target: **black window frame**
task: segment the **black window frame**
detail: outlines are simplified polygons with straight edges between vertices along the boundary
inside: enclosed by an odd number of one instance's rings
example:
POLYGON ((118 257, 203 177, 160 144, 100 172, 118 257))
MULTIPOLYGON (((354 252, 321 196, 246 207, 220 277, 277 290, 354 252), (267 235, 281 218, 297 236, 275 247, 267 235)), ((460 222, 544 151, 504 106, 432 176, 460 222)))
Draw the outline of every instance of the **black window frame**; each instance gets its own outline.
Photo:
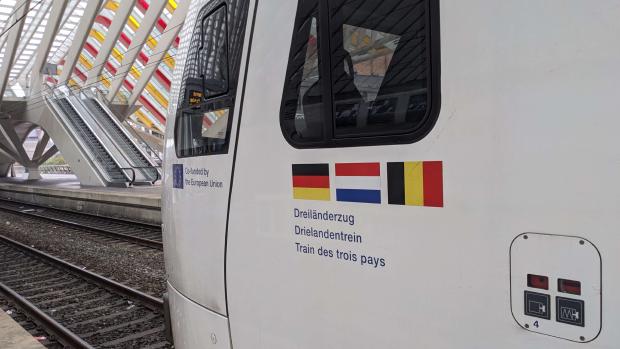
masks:
MULTIPOLYGON (((389 145, 410 144, 415 143, 425 138, 433 129, 438 119, 441 107, 441 78, 440 27, 439 0, 426 0, 428 12, 426 19, 426 25, 428 37, 427 54, 429 64, 428 93, 428 99, 426 114, 422 123, 415 130, 379 135, 366 135, 347 137, 337 137, 335 133, 336 116, 334 98, 332 87, 333 82, 332 71, 331 46, 331 22, 329 0, 318 0, 318 6, 317 31, 319 43, 319 56, 322 63, 319 67, 319 73, 322 77, 324 136, 324 140, 301 142, 290 137, 284 125, 287 80, 290 74, 291 62, 294 58, 293 46, 296 33, 292 33, 291 46, 283 90, 279 117, 281 132, 288 143, 295 148, 300 149, 352 147, 389 145)), ((295 27, 301 19, 296 13, 295 27)))
MULTIPOLYGON (((226 41, 225 46, 227 64, 226 69, 227 88, 225 92, 210 96, 206 96, 204 77, 203 71, 204 67, 199 66, 199 71, 202 78, 202 99, 201 103, 192 105, 185 99, 188 92, 188 88, 185 80, 186 76, 184 70, 182 81, 181 91, 175 116, 175 126, 174 133, 175 153, 178 158, 186 158, 228 154, 230 146, 235 107, 236 95, 238 91, 241 71, 241 66, 231 67, 234 57, 231 57, 230 17, 229 0, 220 0, 206 4, 199 12, 190 40, 195 39, 196 31, 200 29, 200 46, 196 54, 200 55, 204 47, 205 39, 204 34, 204 24, 206 19, 224 7, 226 24, 225 26, 226 34, 226 41), (179 150, 179 128, 183 123, 182 119, 185 113, 205 113, 228 108, 228 122, 226 132, 226 142, 220 151, 210 151, 198 154, 185 154, 179 150), (237 69, 237 73, 231 76, 231 69, 237 69)), ((238 0, 245 1, 245 18, 242 19, 242 23, 240 49, 238 53, 241 57, 245 43, 245 34, 247 27, 249 3, 249 0, 238 0)), ((200 57, 198 61, 200 64, 200 57)))

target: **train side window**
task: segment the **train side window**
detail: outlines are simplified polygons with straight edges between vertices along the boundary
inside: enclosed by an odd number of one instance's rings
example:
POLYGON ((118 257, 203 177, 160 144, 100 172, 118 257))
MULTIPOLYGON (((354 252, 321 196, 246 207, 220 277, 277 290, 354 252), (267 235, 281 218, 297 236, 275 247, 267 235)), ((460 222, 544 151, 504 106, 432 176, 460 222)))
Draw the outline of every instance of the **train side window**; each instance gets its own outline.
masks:
POLYGON ((235 102, 245 30, 249 6, 249 0, 212 1, 202 9, 198 15, 202 20, 197 21, 187 53, 187 58, 181 86, 181 91, 175 128, 175 149, 178 157, 185 157, 221 154, 228 152, 232 123, 233 109, 235 102))
POLYGON ((325 137, 325 128, 322 80, 319 68, 322 62, 319 54, 318 9, 318 0, 312 1, 300 1, 295 26, 295 32, 293 40, 287 76, 288 83, 285 87, 283 102, 282 120, 283 126, 294 140, 300 142, 322 141, 325 137))
POLYGON ((284 136, 294 147, 307 148, 410 143, 420 140, 432 129, 439 111, 438 25, 437 0, 332 0, 328 1, 300 0, 298 9, 281 110, 281 125, 284 136), (310 50, 313 32, 330 34, 321 40, 324 45, 316 47, 317 57, 306 54, 310 50), (306 78, 306 67, 317 65, 315 82, 306 78))

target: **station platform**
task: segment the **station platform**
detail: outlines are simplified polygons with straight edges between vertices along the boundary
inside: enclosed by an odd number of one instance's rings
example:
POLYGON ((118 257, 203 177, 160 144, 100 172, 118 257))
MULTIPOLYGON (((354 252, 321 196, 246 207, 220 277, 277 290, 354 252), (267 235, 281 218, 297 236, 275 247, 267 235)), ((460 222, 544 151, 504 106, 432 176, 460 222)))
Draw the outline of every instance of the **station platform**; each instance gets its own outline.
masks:
POLYGON ((46 348, 42 345, 8 315, 3 311, 0 310, 0 348, 5 349, 43 349, 46 348))
POLYGON ((161 224, 161 187, 157 185, 153 186, 139 186, 128 188, 102 187, 82 187, 74 175, 57 175, 45 174, 41 180, 27 180, 19 177, 9 178, 0 178, 0 199, 6 199, 43 206, 51 207, 94 214, 100 216, 117 218, 154 224, 161 224))

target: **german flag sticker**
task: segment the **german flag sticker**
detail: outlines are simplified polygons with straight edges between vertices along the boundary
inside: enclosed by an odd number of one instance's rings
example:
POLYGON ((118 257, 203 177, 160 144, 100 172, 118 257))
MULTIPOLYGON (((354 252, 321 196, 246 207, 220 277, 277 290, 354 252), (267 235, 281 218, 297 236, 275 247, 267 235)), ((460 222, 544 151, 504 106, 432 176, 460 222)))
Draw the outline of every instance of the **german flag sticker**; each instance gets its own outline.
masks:
POLYGON ((443 196, 443 165, 441 161, 426 161, 422 162, 393 162, 387 163, 388 183, 388 204, 417 206, 438 207, 444 207, 443 196))
POLYGON ((330 201, 329 164, 292 164, 293 195, 294 199, 305 200, 311 200, 330 201))

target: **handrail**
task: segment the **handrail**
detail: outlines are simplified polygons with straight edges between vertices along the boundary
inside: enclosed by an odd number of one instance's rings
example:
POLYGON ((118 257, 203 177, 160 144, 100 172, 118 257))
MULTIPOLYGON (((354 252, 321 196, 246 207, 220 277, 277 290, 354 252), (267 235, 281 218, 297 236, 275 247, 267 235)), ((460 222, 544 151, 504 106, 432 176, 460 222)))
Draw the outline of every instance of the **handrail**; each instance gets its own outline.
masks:
MULTIPOLYGON (((119 132, 126 137, 127 141, 135 148, 144 159, 145 162, 151 165, 149 167, 143 166, 134 166, 132 158, 114 141, 113 142, 114 147, 115 147, 132 168, 137 169, 144 168, 142 169, 150 168, 154 168, 156 173, 154 181, 150 175, 142 171, 142 175, 152 183, 155 183, 161 176, 154 162, 149 155, 145 153, 143 149, 141 149, 139 145, 133 144, 132 138, 123 126, 111 113, 104 104, 99 101, 96 96, 92 96, 90 91, 88 92, 80 92, 88 99, 92 99, 92 103, 97 103, 106 115, 104 117, 111 119, 110 121, 117 127, 119 132)), ((92 118, 98 126, 105 130, 107 129, 106 127, 99 118, 85 101, 80 98, 80 96, 76 96, 81 105, 88 111, 92 118)), ((149 148, 152 152, 154 150, 149 148)))
MULTIPOLYGON (((157 151, 151 147, 147 141, 145 140, 138 134, 129 126, 124 125, 124 123, 114 117, 112 121, 119 126, 121 130, 127 137, 137 139, 141 143, 143 147, 149 150, 149 151, 156 156, 152 156, 143 152, 142 149, 139 149, 145 156, 154 158, 161 163, 162 160, 157 151)), ((101 95, 101 92, 97 87, 93 88, 94 92, 90 90, 82 90, 82 92, 88 97, 94 98, 104 109, 108 114, 111 113, 107 105, 101 95), (89 96, 90 93, 93 96, 89 96)))
POLYGON ((155 169, 156 177, 157 178, 150 183, 154 185, 157 181, 161 179, 161 177, 159 171, 157 171, 157 168, 161 168, 161 166, 131 166, 133 167, 128 167, 120 168, 120 170, 124 170, 122 171, 128 170, 132 172, 132 179, 129 185, 129 186, 133 186, 135 182, 136 178, 135 172, 136 170, 145 169, 155 169))
MULTIPOLYGON (((89 161, 106 179, 108 183, 115 183, 112 177, 108 173, 106 168, 102 165, 104 161, 99 155, 94 153, 87 147, 79 147, 88 154, 90 154, 91 159, 95 159, 99 161, 89 161)), ((68 133, 75 129, 73 128, 63 115, 64 111, 58 106, 54 103, 50 103, 46 98, 46 101, 51 105, 53 110, 55 110, 61 121, 61 123, 68 133)), ((72 108, 77 112, 74 107, 65 94, 60 92, 60 88, 53 89, 48 86, 49 89, 55 99, 61 99, 65 98, 72 108)), ((114 158, 112 159, 120 169, 120 166, 116 162, 114 158)), ((99 142, 101 142, 96 135, 95 136, 99 142)), ((109 151, 102 145, 109 154, 109 151)), ((87 124, 87 126, 91 132, 90 128, 87 124)))
MULTIPOLYGON (((112 157, 112 153, 98 135, 92 128, 89 124, 82 119, 84 122, 86 126, 94 136, 101 146, 116 165, 120 170, 121 166, 117 160, 113 155, 112 157)), ((69 98, 67 98, 67 102, 71 105, 76 112, 77 114, 77 109, 74 105, 69 98)), ((70 91, 73 96, 79 99, 80 98, 76 96, 70 91)), ((100 158, 98 157, 100 161, 101 159, 100 158)))

